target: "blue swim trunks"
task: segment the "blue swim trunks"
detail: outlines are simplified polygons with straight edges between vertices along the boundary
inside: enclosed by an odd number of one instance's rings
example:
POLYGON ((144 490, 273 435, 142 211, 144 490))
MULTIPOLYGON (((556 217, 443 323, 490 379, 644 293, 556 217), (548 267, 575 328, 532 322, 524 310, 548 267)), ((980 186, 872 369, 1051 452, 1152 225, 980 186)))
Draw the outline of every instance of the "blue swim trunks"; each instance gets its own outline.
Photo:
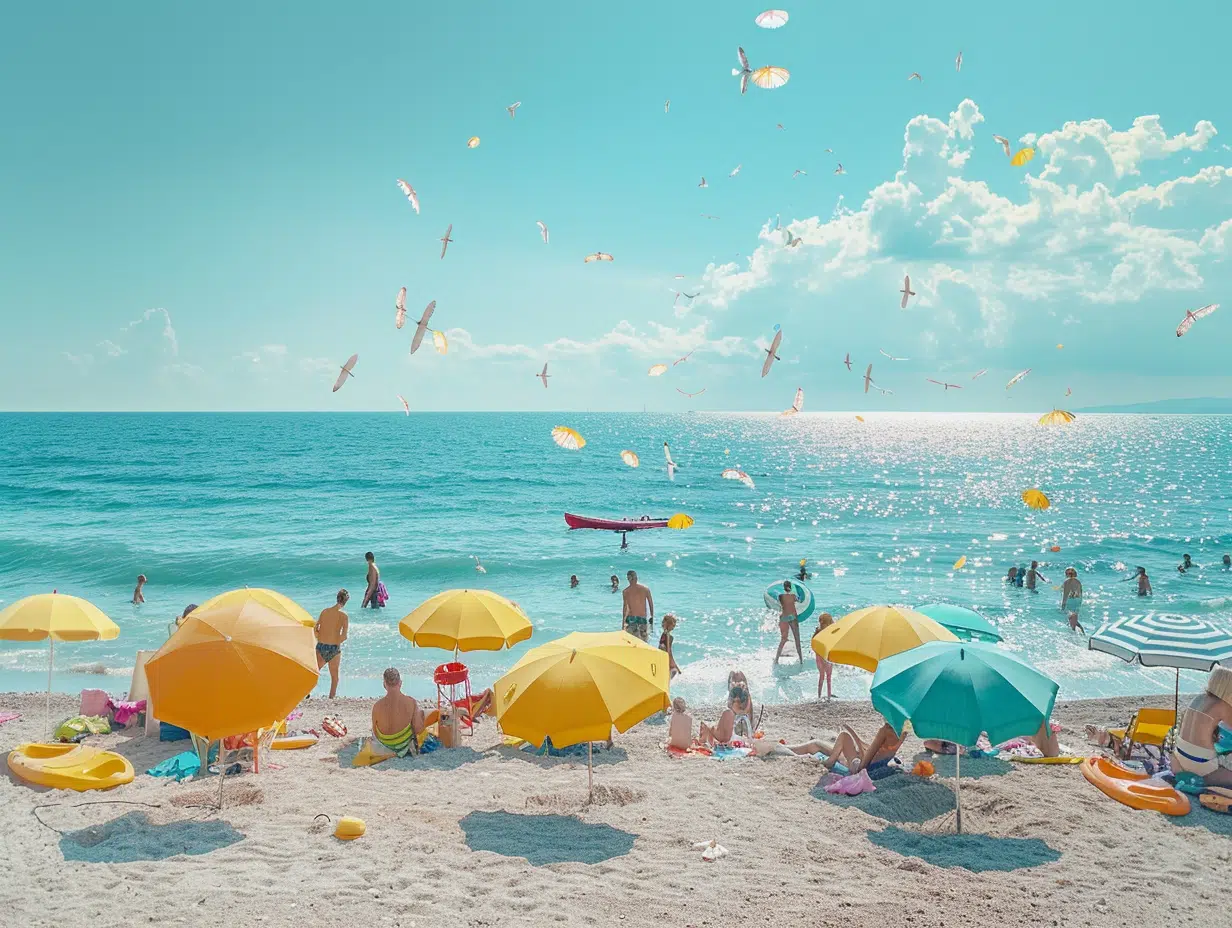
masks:
POLYGON ((340 655, 341 649, 341 645, 317 643, 316 648, 317 654, 324 663, 328 663, 336 657, 340 655))

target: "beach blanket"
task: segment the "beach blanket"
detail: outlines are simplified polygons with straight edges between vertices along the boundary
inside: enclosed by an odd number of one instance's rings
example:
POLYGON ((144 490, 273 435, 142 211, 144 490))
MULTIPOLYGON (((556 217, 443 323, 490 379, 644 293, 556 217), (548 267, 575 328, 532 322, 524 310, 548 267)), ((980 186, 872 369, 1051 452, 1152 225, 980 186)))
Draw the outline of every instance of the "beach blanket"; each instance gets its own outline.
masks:
POLYGON ((111 730, 109 721, 101 716, 77 716, 68 719, 60 724, 53 734, 53 740, 61 742, 79 742, 89 735, 109 734, 111 730))
POLYGON ((749 748, 741 747, 717 746, 713 750, 712 755, 715 759, 725 761, 742 759, 751 755, 753 751, 749 748))
POLYGON ((0 724, 3 724, 7 722, 14 721, 21 717, 20 713, 9 713, 0 713, 0 724))
MULTIPOLYGON (((362 746, 350 763, 352 767, 371 766, 389 760, 397 758, 401 760, 412 761, 415 755, 408 755, 401 757, 388 749, 373 738, 369 737, 364 739, 362 746)), ((431 753, 440 748, 442 744, 435 735, 427 734, 421 742, 418 751, 419 755, 431 753)))
POLYGON ((691 755, 702 756, 709 756, 713 753, 710 749, 700 746, 692 746, 687 749, 683 749, 670 745, 665 745, 665 749, 670 756, 677 757, 683 757, 691 755))

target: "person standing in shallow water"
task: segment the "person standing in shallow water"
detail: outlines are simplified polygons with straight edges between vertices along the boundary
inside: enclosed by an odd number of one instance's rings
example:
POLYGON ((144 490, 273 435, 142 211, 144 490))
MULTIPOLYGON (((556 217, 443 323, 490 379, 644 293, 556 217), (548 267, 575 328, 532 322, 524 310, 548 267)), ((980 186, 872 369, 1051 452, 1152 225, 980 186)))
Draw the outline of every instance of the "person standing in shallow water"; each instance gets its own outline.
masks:
POLYGON ((627 573, 628 584, 622 594, 622 629, 643 641, 648 641, 650 625, 653 625, 654 613, 653 597, 649 589, 638 582, 638 577, 636 571, 630 570, 627 573))
POLYGON ((348 636, 349 626, 349 618, 344 608, 349 599, 349 592, 343 589, 338 591, 336 598, 336 604, 322 611, 314 627, 314 632, 317 639, 316 652, 319 672, 323 666, 328 665, 331 678, 330 698, 335 699, 340 675, 340 659, 342 647, 348 636))
POLYGON ((383 605, 380 601, 379 595, 380 572, 372 552, 367 552, 364 557, 367 562, 366 591, 360 608, 379 608, 383 605))

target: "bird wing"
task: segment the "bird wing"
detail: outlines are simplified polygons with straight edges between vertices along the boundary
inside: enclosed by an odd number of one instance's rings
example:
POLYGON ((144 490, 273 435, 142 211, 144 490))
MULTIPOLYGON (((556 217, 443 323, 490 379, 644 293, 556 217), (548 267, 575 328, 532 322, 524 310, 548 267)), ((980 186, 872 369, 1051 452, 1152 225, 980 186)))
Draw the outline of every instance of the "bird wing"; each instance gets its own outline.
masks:
POLYGON ((409 416, 409 404, 407 400, 401 395, 396 395, 401 404, 404 410, 405 414, 409 416))
POLYGON ((867 395, 869 387, 872 382, 871 378, 872 364, 870 363, 867 368, 864 377, 864 391, 867 395))
POLYGON ((843 362, 846 366, 849 371, 851 370, 851 362, 849 352, 845 357, 843 362))
POLYGON ((1209 304, 1196 310, 1187 311, 1186 315, 1176 330, 1177 337, 1181 337, 1190 329, 1194 322, 1211 314, 1219 308, 1219 304, 1209 304))
POLYGON ((1010 139, 997 135, 993 135, 994 140, 1003 146, 1007 158, 1011 156, 1010 139))
POLYGON ((742 47, 738 47, 738 59, 742 69, 747 71, 749 68, 748 59, 742 47))
POLYGON ((984 375, 987 371, 987 369, 982 369, 975 374, 971 378, 973 381, 984 375))
POLYGON ((741 74, 740 92, 742 95, 746 93, 750 75, 747 71, 741 74))
POLYGON ((452 224, 450 224, 441 240, 443 244, 441 254, 441 258, 443 259, 446 253, 447 247, 450 241, 450 237, 452 229, 452 224))
POLYGON ((418 198, 415 189, 402 179, 398 179, 396 182, 399 188, 408 199, 417 214, 419 213, 420 209, 418 198))
POLYGON ((804 392, 802 388, 798 388, 795 395, 792 405, 792 410, 797 413, 802 410, 804 399, 804 392))
POLYGON ((421 318, 418 322, 411 346, 410 353, 413 354, 418 350, 427 330, 428 323, 435 309, 436 301, 432 300, 427 306, 421 318))
POLYGON ((542 238, 545 244, 549 242, 549 230, 545 223, 538 221, 536 223, 540 230, 542 238))
POLYGON ((943 382, 930 378, 926 378, 927 382, 939 385, 946 386, 943 382))
POLYGON ((922 82, 922 76, 917 72, 912 72, 909 76, 908 81, 913 79, 918 80, 922 82))
POLYGON ((961 50, 957 56, 955 60, 956 67, 956 71, 960 71, 962 63, 963 56, 961 50))
POLYGON ((358 359, 358 354, 353 354, 341 368, 340 373, 333 386, 331 392, 337 392, 346 381, 358 359))

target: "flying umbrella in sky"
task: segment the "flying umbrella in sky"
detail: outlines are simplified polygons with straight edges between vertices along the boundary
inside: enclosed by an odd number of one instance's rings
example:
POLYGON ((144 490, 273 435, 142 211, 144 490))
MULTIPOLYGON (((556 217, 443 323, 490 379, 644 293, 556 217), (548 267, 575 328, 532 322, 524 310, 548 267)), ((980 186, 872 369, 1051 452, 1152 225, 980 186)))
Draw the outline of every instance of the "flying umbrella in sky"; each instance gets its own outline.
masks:
POLYGON ((545 362, 542 371, 538 374, 534 375, 541 379, 542 382, 545 389, 548 389, 548 380, 551 375, 548 374, 548 362, 545 362))
POLYGON ((902 297, 900 304, 900 308, 905 309, 907 308, 909 298, 915 296, 915 292, 911 290, 910 275, 905 275, 901 291, 902 297))
POLYGON ((761 375, 763 377, 767 376, 773 364, 777 360, 781 360, 777 353, 782 340, 783 333, 780 327, 776 324, 775 329, 776 333, 772 342, 769 348, 765 349, 767 356, 763 364, 761 375))
POLYGON ((1213 313, 1219 308, 1219 304, 1212 303, 1195 310, 1187 310, 1186 315, 1179 325, 1176 331, 1176 336, 1181 337, 1185 335, 1192 326, 1194 322, 1213 313))
POLYGON ((541 221, 535 221, 540 231, 542 239, 545 245, 549 243, 549 231, 547 225, 541 221))
POLYGON ((444 259, 448 245, 453 241, 451 237, 452 228, 452 224, 450 224, 445 233, 440 240, 443 243, 440 257, 444 259))
POLYGON ((738 480, 750 489, 755 489, 755 484, 751 477, 745 472, 737 468, 727 468, 722 471, 721 475, 723 479, 738 480))
POLYGON ((428 323, 431 318, 436 306, 436 302, 434 299, 426 306, 421 318, 418 322, 416 328, 409 353, 413 355, 418 349, 428 329, 428 323))
POLYGON ((621 450, 620 455, 623 462, 630 467, 636 468, 640 465, 640 460, 637 454, 630 450, 621 450))
POLYGON ((668 370, 668 365, 664 364, 654 364, 648 370, 648 376, 655 377, 661 376, 663 374, 668 370))
POLYGON ((588 255, 584 259, 584 263, 601 262, 610 262, 614 260, 613 256, 609 254, 601 252, 598 252, 588 255))
POLYGON ((466 145, 467 149, 474 149, 480 146, 480 138, 477 136, 473 136, 468 139, 466 145))
POLYGON ((759 14, 755 19, 755 23, 762 28, 773 29, 779 28, 787 23, 789 19, 789 15, 785 10, 770 9, 759 14))
POLYGON ((404 327, 406 316, 406 288, 402 287, 397 295, 395 304, 396 310, 395 325, 398 330, 404 327))
POLYGON ((579 450, 586 445, 586 440, 575 430, 571 428, 563 426, 558 426, 553 428, 551 435, 555 443, 562 448, 569 450, 579 450))
POLYGON ((675 474, 678 469, 678 465, 674 461, 671 455, 668 443, 664 441, 664 453, 669 480, 674 480, 675 474))
POLYGON ((962 389, 961 385, 947 383, 947 382, 940 381, 930 378, 926 378, 926 381, 937 385, 942 385, 947 392, 950 388, 957 389, 962 389))
POLYGON ((404 413, 409 417, 409 403, 400 393, 397 397, 404 410, 404 413))
POLYGON ((804 400, 804 392, 802 388, 798 388, 791 407, 780 414, 784 417, 793 416, 801 412, 804 400))
POLYGON ((956 570, 960 570, 966 565, 967 561, 967 557, 964 555, 959 557, 953 565, 952 569, 956 570))
POLYGON ((1026 377, 1032 370, 1028 368, 1020 372, 1010 379, 1010 380, 1006 385, 1005 389, 1009 389, 1026 377))
POLYGON ((405 181, 401 179, 397 179, 396 184, 402 192, 407 198, 417 214, 420 212, 420 206, 417 194, 413 187, 405 181))
POLYGON ((448 353, 448 341, 444 331, 433 330, 433 340, 435 349, 438 354, 444 355, 448 353))
POLYGON ((1075 420, 1076 416, 1071 412, 1059 409, 1055 409, 1039 417, 1038 423, 1042 425, 1062 425, 1067 424, 1075 420))
POLYGON ((752 72, 749 78, 757 87, 764 89, 776 89, 785 85, 790 80, 790 72, 786 68, 774 66, 767 66, 756 69, 752 72))
POLYGON ((354 354, 340 368, 341 372, 334 384, 331 392, 337 392, 342 386, 348 378, 354 376, 353 371, 358 359, 358 354, 354 354))
POLYGON ((1034 158, 1036 152, 1034 148, 1030 147, 1024 147, 1013 155, 1010 162, 1012 166, 1019 167, 1024 165, 1034 158))
POLYGON ((873 383, 871 376, 872 366, 871 362, 867 367, 864 377, 864 392, 866 395, 869 391, 869 388, 873 383))

